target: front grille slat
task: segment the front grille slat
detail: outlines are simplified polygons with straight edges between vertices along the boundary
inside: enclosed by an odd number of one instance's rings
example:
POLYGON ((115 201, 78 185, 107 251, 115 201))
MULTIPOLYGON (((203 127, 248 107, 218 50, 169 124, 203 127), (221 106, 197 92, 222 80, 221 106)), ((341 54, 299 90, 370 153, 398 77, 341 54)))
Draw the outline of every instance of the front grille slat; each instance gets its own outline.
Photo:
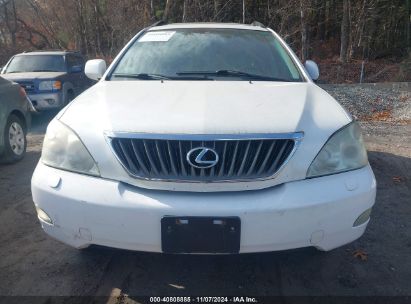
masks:
POLYGON ((274 170, 277 166, 280 159, 287 145, 285 144, 283 144, 280 149, 276 156, 274 161, 269 169, 269 171, 274 170))
POLYGON ((133 160, 131 159, 130 155, 126 146, 126 143, 120 142, 119 141, 119 146, 123 155, 124 155, 128 165, 134 171, 138 171, 138 169, 135 164, 133 160))
POLYGON ((227 175, 230 176, 232 176, 234 172, 235 165, 237 156, 237 153, 239 145, 240 142, 238 140, 236 143, 235 141, 235 146, 234 151, 232 155, 233 156, 231 160, 229 170, 227 175))
POLYGON ((151 171, 155 173, 155 175, 159 175, 159 171, 158 171, 154 160, 150 151, 150 148, 148 142, 145 140, 143 140, 142 142, 145 150, 146 155, 149 161, 151 171))
POLYGON ((170 141, 167 141, 168 155, 169 153, 170 160, 171 170, 173 174, 177 176, 178 174, 177 166, 174 158, 173 151, 174 151, 172 147, 171 146, 170 141))
POLYGON ((186 165, 188 165, 185 159, 185 156, 183 156, 184 151, 182 145, 182 141, 180 141, 178 142, 179 150, 180 164, 181 168, 181 172, 184 177, 185 175, 186 177, 187 173, 186 165))
POLYGON ((240 167, 237 173, 238 176, 241 176, 243 173, 245 167, 247 163, 247 161, 249 154, 251 143, 251 141, 248 141, 244 154, 243 159, 242 159, 240 167))
POLYGON ((167 176, 168 174, 168 170, 166 165, 164 151, 159 145, 160 145, 158 140, 155 140, 154 143, 155 149, 157 152, 158 157, 160 165, 161 171, 164 175, 164 172, 167 176))
MULTIPOLYGON (((189 167, 191 171, 191 176, 196 176, 196 169, 192 166, 189 167)), ((192 141, 190 141, 190 150, 194 148, 194 142, 192 141)))
POLYGON ((23 89, 24 87, 24 90, 28 93, 35 91, 35 87, 34 82, 30 81, 16 81, 23 89))
MULTIPOLYGON (((242 138, 231 139, 227 137, 220 139, 201 138, 197 139, 187 138, 176 138, 164 136, 164 138, 158 136, 153 138, 146 137, 140 138, 134 136, 130 138, 124 137, 110 137, 112 148, 118 159, 125 169, 134 177, 150 180, 162 180, 196 182, 218 182, 242 180, 264 179, 273 177, 289 158, 295 149, 297 143, 300 138, 279 136, 279 138, 242 138), (187 156, 190 150, 196 148, 205 148, 212 149, 220 157, 216 165, 210 168, 196 168, 189 164, 187 156)), ((190 160, 195 162, 195 156, 190 160)), ((205 158, 211 155, 204 154, 205 158)))
POLYGON ((137 159, 139 164, 144 172, 144 174, 149 175, 149 171, 142 157, 134 140, 131 140, 131 144, 133 149, 134 155, 135 155, 137 159))
POLYGON ((257 162, 258 161, 260 152, 263 145, 264 141, 260 141, 257 148, 256 152, 254 156, 251 164, 249 168, 246 173, 246 176, 248 176, 253 172, 254 172, 255 167, 257 162))
MULTIPOLYGON (((216 166, 213 166, 210 170, 209 168, 209 172, 208 176, 214 176, 215 174, 216 166)), ((213 149, 216 150, 216 141, 215 141, 211 144, 213 145, 213 149)))
POLYGON ((225 143, 224 141, 223 152, 221 158, 220 168, 218 174, 219 178, 220 177, 222 176, 224 172, 224 168, 226 160, 227 143, 228 145, 227 140, 225 143))
POLYGON ((266 166, 269 159, 274 148, 276 144, 276 141, 273 141, 270 146, 268 152, 267 152, 262 164, 257 172, 257 176, 258 175, 262 174, 263 171, 266 166))

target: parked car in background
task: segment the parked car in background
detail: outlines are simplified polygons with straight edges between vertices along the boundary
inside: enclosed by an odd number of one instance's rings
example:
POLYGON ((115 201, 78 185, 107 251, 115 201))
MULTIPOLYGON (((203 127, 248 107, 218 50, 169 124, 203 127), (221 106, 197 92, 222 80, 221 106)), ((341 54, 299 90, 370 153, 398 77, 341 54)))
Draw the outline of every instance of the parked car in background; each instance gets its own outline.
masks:
POLYGON ((82 248, 95 244, 135 250, 171 253, 243 253, 282 250, 310 246, 323 250, 330 250, 348 243, 360 237, 366 229, 375 200, 376 182, 368 160, 359 126, 339 103, 313 82, 319 75, 318 67, 312 60, 302 64, 280 36, 269 28, 242 24, 192 24, 187 23, 150 27, 137 34, 115 59, 107 71, 105 61, 97 59, 86 62, 85 73, 99 82, 76 99, 66 111, 61 111, 48 125, 41 158, 32 177, 32 195, 42 227, 51 236, 75 247, 82 248))
POLYGON ((26 95, 25 91, 17 84, 0 77, 0 163, 9 163, 17 161, 23 158, 26 151, 26 135, 31 123, 31 118, 30 111, 34 111, 33 107, 26 95))
POLYGON ((18 83, 24 88, 36 109, 41 110, 60 108, 66 105, 79 94, 92 85, 92 81, 87 78, 84 73, 84 58, 80 53, 72 51, 38 51, 23 53, 13 56, 3 68, 2 73, 3 77, 18 83))

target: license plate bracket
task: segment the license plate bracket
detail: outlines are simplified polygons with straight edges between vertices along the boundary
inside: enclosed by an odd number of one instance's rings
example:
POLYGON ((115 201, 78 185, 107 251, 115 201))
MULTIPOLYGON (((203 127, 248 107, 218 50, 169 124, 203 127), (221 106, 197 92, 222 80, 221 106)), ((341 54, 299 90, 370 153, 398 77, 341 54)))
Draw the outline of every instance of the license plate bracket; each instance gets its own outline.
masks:
POLYGON ((211 217, 183 216, 179 217, 173 216, 164 216, 161 221, 161 229, 162 251, 165 253, 227 253, 238 253, 240 248, 241 225, 241 221, 239 217, 211 217))

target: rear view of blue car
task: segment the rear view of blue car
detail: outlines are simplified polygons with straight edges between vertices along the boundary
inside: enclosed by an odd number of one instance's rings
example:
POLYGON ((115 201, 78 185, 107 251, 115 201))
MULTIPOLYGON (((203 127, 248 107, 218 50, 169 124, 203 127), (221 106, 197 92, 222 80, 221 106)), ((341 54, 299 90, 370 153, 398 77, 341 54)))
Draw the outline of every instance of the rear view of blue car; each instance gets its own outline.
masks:
POLYGON ((23 87, 37 110, 45 110, 62 108, 83 91, 93 84, 84 74, 84 58, 80 53, 72 51, 38 51, 23 53, 16 55, 11 58, 1 72, 3 78, 19 83, 23 87))

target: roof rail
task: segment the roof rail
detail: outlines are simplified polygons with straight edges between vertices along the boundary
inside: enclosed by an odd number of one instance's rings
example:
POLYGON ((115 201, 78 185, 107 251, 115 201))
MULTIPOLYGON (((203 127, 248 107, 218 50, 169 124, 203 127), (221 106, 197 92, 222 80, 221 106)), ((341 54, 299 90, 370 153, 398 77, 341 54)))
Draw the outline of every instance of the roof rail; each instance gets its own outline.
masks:
POLYGON ((167 24, 167 23, 166 21, 162 19, 163 20, 160 20, 147 27, 147 29, 150 28, 157 26, 159 26, 167 24))
POLYGON ((158 26, 167 24, 167 22, 163 20, 160 20, 142 29, 140 33, 140 36, 145 33, 151 28, 158 26))
POLYGON ((254 21, 249 25, 254 26, 256 26, 264 28, 266 28, 266 26, 262 23, 258 21, 254 21))
POLYGON ((79 50, 75 50, 59 49, 44 49, 40 50, 36 50, 24 51, 23 53, 40 52, 67 52, 76 53, 80 53, 80 51, 79 50))

